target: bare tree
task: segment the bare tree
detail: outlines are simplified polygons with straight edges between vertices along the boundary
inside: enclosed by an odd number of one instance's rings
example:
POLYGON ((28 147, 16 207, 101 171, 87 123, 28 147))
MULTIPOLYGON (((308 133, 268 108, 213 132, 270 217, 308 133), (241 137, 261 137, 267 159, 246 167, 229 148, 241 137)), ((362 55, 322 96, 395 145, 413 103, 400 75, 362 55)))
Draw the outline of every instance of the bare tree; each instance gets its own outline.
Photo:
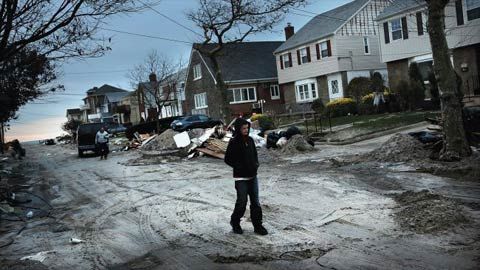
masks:
POLYGON ((428 31, 433 55, 434 67, 434 73, 438 83, 440 94, 444 135, 444 144, 440 154, 440 159, 448 161, 457 160, 472 154, 467 140, 463 123, 460 85, 458 84, 457 75, 450 60, 448 44, 445 35, 444 21, 445 13, 445 7, 449 2, 449 0, 426 0, 428 11, 428 31))
POLYGON ((199 0, 199 8, 191 11, 187 14, 188 18, 203 30, 203 42, 200 44, 195 44, 195 49, 209 58, 212 62, 216 83, 216 91, 213 93, 209 93, 216 104, 220 104, 220 117, 227 123, 230 116, 229 108, 226 104, 227 96, 226 86, 222 75, 222 71, 217 59, 226 44, 243 42, 249 35, 253 35, 260 32, 271 31, 275 25, 282 21, 289 8, 301 6, 307 2, 307 0, 199 0), (213 43, 213 46, 204 46, 213 43))
POLYGON ((157 120, 157 131, 159 131, 159 115, 166 104, 178 98, 177 90, 179 86, 177 84, 181 80, 183 64, 181 59, 176 63, 164 55, 158 54, 156 50, 152 50, 145 59, 143 63, 136 65, 131 72, 127 75, 133 88, 137 90, 142 103, 143 103, 150 108, 155 108, 157 113, 155 116, 157 120))

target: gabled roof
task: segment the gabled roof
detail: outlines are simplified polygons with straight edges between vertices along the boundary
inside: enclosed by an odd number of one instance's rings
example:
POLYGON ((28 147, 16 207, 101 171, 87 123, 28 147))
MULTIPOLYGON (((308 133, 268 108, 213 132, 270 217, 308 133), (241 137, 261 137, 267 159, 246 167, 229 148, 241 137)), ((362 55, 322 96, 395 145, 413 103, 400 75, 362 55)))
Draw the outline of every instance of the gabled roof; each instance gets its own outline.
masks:
POLYGON ((379 14, 376 19, 377 21, 385 19, 412 9, 416 9, 420 7, 422 7, 426 5, 426 1, 410 0, 393 0, 391 4, 384 9, 382 13, 379 14))
POLYGON ((371 0, 356 0, 316 16, 300 29, 291 37, 275 50, 275 53, 279 53, 321 39, 333 34, 342 26, 365 5, 371 0))
MULTIPOLYGON (((283 43, 280 41, 260 41, 258 42, 246 42, 225 44, 217 59, 225 82, 254 81, 264 79, 276 79, 277 77, 276 60, 272 52, 283 43)), ((206 55, 201 54, 207 66, 213 74, 213 66, 210 59, 206 55)), ((217 44, 207 44, 202 46, 198 44, 194 44, 194 48, 200 46, 207 50, 211 50, 217 44)))
POLYGON ((99 87, 92 87, 94 88, 90 89, 87 91, 87 95, 91 96, 92 95, 105 95, 106 93, 125 92, 129 92, 126 90, 122 89, 106 84, 104 84, 104 85, 98 88, 99 87))
POLYGON ((120 102, 122 99, 132 93, 130 92, 108 92, 110 93, 105 93, 106 98, 107 96, 108 101, 112 103, 116 102, 120 102))

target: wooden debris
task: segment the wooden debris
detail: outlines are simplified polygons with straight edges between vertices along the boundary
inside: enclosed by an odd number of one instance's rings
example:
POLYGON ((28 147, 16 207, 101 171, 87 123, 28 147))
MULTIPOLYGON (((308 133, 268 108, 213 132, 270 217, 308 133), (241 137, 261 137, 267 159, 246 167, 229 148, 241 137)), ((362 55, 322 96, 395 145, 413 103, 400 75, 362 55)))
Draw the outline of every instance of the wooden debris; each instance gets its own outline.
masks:
POLYGON ((197 148, 196 150, 199 152, 215 157, 220 159, 224 159, 225 155, 226 154, 216 152, 206 148, 197 148))

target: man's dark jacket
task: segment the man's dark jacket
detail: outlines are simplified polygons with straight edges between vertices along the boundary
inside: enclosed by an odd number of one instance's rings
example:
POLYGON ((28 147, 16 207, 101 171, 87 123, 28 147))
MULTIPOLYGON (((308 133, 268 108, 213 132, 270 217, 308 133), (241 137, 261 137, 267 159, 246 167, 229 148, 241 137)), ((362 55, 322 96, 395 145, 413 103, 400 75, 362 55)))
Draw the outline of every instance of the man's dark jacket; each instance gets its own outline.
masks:
POLYGON ((240 178, 255 177, 257 174, 257 170, 259 166, 258 157, 256 149, 255 144, 252 138, 248 136, 244 137, 241 133, 241 126, 248 124, 250 130, 250 123, 242 118, 238 118, 235 123, 234 127, 235 127, 234 137, 230 141, 228 145, 224 160, 226 164, 227 164, 233 168, 233 174, 234 178, 240 178))

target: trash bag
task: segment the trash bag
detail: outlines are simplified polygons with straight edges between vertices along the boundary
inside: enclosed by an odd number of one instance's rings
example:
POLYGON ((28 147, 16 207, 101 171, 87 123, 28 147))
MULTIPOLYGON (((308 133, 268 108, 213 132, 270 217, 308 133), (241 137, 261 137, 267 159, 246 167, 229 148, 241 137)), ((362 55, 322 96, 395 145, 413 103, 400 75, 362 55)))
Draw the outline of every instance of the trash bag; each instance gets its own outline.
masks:
POLYGON ((274 132, 272 132, 268 134, 267 139, 267 146, 266 144, 267 149, 272 148, 277 148, 277 146, 276 144, 281 137, 280 135, 274 132))
POLYGON ((286 133, 285 136, 288 140, 295 135, 300 134, 300 135, 302 134, 300 130, 295 126, 290 126, 292 127, 289 127, 285 133, 286 133))
POLYGON ((425 144, 428 143, 434 143, 438 141, 442 140, 442 136, 431 132, 425 131, 421 131, 419 132, 415 132, 407 133, 411 136, 417 139, 421 142, 425 144))

